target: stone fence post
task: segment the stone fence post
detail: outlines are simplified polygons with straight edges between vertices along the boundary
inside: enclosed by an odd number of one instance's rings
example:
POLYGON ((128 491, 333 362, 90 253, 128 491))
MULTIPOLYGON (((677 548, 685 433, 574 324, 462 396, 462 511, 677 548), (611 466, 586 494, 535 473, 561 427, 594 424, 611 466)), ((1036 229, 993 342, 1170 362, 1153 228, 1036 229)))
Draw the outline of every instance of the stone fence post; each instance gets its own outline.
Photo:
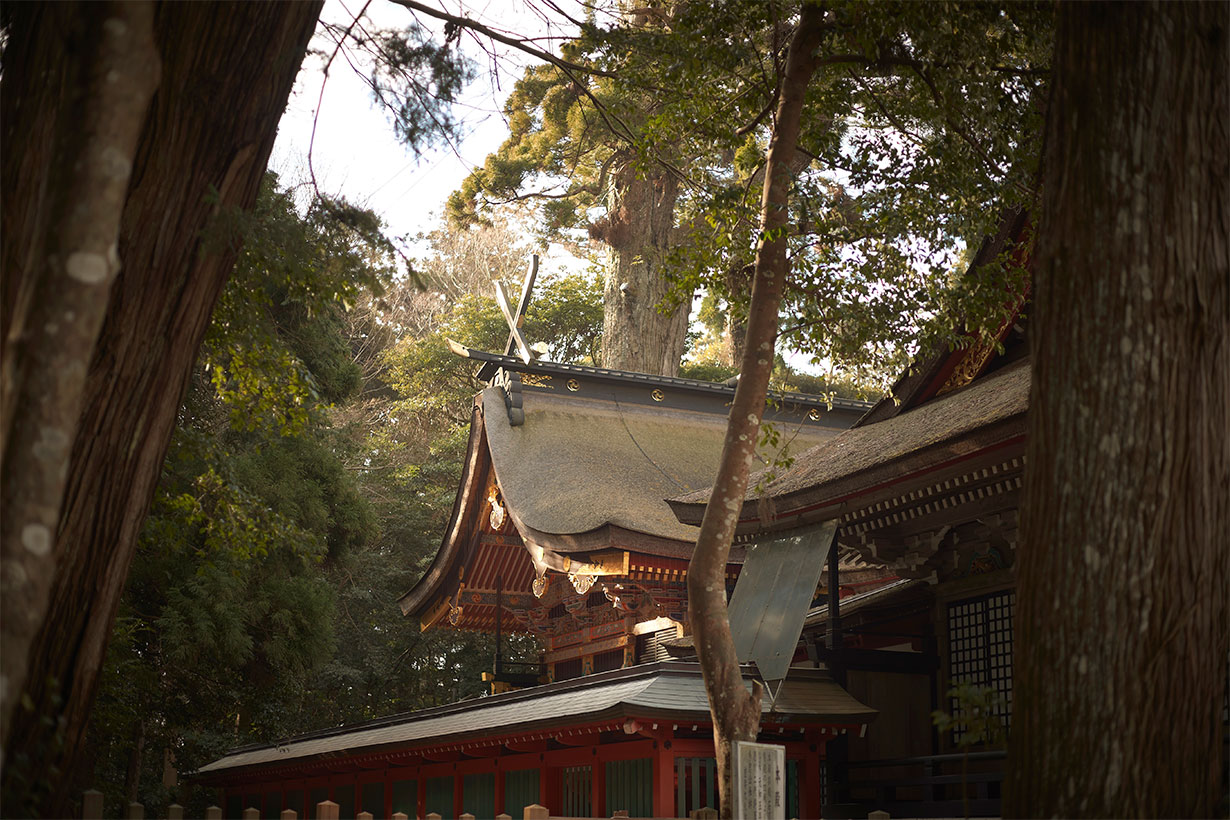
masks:
POLYGON ((206 808, 205 819, 207 820, 222 820, 222 809, 217 806, 210 806, 206 808))
POLYGON ((127 820, 144 820, 144 805, 138 802, 130 802, 127 807, 126 816, 127 820))
POLYGON ((524 820, 549 820, 549 814, 548 809, 544 806, 536 804, 532 804, 525 807, 523 816, 524 820))
POLYGON ((340 806, 335 802, 327 800, 317 803, 317 816, 318 820, 339 820, 339 816, 340 806))
POLYGON ((297 812, 292 809, 284 809, 279 816, 280 820, 297 820, 297 812))
POLYGON ((173 803, 167 807, 167 820, 183 820, 183 807, 178 804, 173 803))

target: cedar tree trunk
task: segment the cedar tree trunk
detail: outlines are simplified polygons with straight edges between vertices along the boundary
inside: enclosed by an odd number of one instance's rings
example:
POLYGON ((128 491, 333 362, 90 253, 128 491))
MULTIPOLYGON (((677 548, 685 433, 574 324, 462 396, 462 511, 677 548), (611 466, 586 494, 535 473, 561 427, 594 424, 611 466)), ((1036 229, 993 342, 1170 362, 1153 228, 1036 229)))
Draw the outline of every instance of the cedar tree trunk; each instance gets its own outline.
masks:
MULTIPOLYGON (((276 128, 319 13, 320 3, 156 4, 153 37, 162 62, 162 79, 143 125, 121 220, 118 254, 123 261, 89 367, 72 446, 58 528, 50 551, 57 565, 49 605, 30 652, 25 690, 9 694, 22 703, 5 729, 3 785, 5 814, 64 816, 65 788, 83 737, 111 627, 142 522, 148 509, 190 373, 216 299, 238 254, 235 242, 206 242, 203 236, 212 219, 222 211, 249 208, 254 203, 276 128)), ((6 54, 2 94, 6 111, 5 135, 54 131, 43 119, 60 113, 36 102, 17 120, 8 119, 9 105, 44 94, 47 76, 6 54)), ((53 66, 64 46, 47 14, 12 12, 8 49, 49 53, 40 64, 53 66)), ((47 206, 36 194, 40 182, 11 187, 5 179, 3 215, 47 206)), ((26 282, 10 283, 10 276, 30 277, 37 269, 12 267, 5 252, 5 332, 16 322, 9 292, 22 292, 26 282)), ((57 69, 50 75, 71 93, 77 76, 57 69)), ((41 218, 34 213, 19 226, 25 232, 41 218)))
POLYGON ((767 159, 761 222, 762 240, 757 249, 745 349, 719 468, 688 571, 689 618, 713 718, 721 817, 732 817, 731 755, 735 741, 754 741, 758 733, 762 692, 758 684, 750 694, 744 685, 728 621, 725 581, 727 559, 746 492, 764 410, 778 327, 778 312, 789 268, 787 250, 788 198, 794 175, 790 160, 795 154, 805 93, 818 64, 815 54, 821 37, 824 11, 811 3, 804 7, 788 51, 774 131, 767 159))
POLYGON ((50 75, 28 100, 5 84, 5 137, 26 116, 39 117, 26 106, 37 99, 48 104, 33 139, 5 140, 4 187, 12 185, 28 198, 29 209, 5 205, 5 288, 14 299, 4 312, 3 405, 0 445, 3 491, 0 497, 0 712, 6 728, 26 679, 29 650, 45 614, 55 572, 54 541, 87 374, 119 264, 116 249, 122 211, 139 135, 158 76, 158 59, 153 40, 153 8, 145 3, 115 3, 21 7, 10 14, 51 26, 50 42, 16 41, 6 59, 5 74, 50 75))
POLYGON ((685 347, 690 304, 686 301, 665 314, 658 309, 670 293, 671 283, 665 274, 665 264, 674 231, 674 214, 678 191, 678 182, 664 171, 647 177, 629 161, 612 176, 608 219, 598 233, 611 247, 613 259, 605 279, 604 292, 604 321, 601 356, 604 367, 676 377, 685 347))
POLYGON ((1230 204, 1227 162, 1230 155, 1230 7, 1223 3, 1060 4, 1032 309, 1033 377, 1019 575, 1013 720, 1005 817, 1207 817, 1216 813, 1226 764, 1223 758, 1221 705, 1227 675, 1230 503, 1230 204))

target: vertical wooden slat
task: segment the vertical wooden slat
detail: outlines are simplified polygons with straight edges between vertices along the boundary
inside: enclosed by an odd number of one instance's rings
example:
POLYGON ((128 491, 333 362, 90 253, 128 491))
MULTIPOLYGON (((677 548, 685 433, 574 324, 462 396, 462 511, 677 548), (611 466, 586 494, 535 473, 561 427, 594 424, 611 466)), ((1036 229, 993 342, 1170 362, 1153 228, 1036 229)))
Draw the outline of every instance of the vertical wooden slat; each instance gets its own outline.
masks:
MULTIPOLYGON (((706 784, 706 807, 718 809, 715 793, 715 759, 711 758, 705 758, 706 784)), ((797 814, 791 816, 797 816, 797 814)))
POLYGON ((691 758, 691 787, 692 809, 701 808, 700 803, 700 758, 691 758))
POLYGON ((687 816, 687 810, 685 789, 686 775, 685 766, 688 759, 678 756, 675 760, 676 766, 677 816, 682 818, 687 816))

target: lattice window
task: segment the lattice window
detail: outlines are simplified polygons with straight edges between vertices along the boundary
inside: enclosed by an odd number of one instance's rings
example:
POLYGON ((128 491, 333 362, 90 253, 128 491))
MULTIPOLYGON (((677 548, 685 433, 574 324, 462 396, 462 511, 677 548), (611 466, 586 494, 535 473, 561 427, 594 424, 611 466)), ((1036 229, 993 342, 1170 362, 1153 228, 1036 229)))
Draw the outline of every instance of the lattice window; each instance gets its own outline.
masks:
MULTIPOLYGON (((1012 709, 1013 618, 1015 591, 1008 591, 952 603, 948 606, 949 678, 952 685, 964 683, 991 688, 998 695, 995 710, 1006 732, 1010 725, 1012 709)), ((954 716, 958 715, 962 705, 952 698, 950 708, 954 716)), ((954 740, 960 740, 964 733, 959 729, 954 731, 954 740)))
MULTIPOLYGON (((653 817, 653 760, 649 758, 621 761, 608 761, 605 765, 605 817, 612 817, 618 811, 626 811, 630 817, 653 817)), ((685 813, 678 817, 687 817, 685 813)))

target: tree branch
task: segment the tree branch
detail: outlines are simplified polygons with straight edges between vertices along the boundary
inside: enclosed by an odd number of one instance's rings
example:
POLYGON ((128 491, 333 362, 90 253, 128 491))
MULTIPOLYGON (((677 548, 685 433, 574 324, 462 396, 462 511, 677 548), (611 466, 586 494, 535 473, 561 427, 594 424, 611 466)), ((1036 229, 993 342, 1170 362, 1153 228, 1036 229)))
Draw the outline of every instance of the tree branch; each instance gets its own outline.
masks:
POLYGON ((565 60, 528 44, 527 41, 503 34, 471 18, 451 14, 430 7, 415 0, 392 0, 393 3, 483 35, 495 41, 511 47, 552 65, 571 75, 575 72, 617 79, 618 74, 602 70, 565 60))

